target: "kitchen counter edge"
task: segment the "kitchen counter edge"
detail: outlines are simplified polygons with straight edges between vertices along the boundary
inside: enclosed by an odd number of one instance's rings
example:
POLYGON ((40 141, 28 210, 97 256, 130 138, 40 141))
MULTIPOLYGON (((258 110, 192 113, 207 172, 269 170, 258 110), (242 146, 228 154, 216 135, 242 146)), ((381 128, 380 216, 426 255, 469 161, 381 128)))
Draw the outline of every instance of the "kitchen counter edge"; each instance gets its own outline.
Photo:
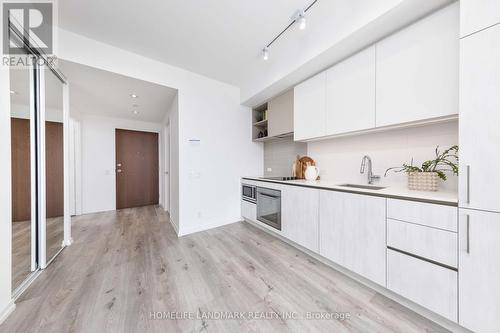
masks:
MULTIPOLYGON (((428 198, 432 194, 437 194, 436 197, 439 197, 439 192, 421 192, 415 191, 415 195, 399 194, 397 193, 398 189, 392 188, 393 192, 391 194, 391 188, 390 186, 382 190, 365 190, 349 188, 344 188, 340 186, 335 186, 321 185, 318 181, 309 183, 304 181, 299 182, 295 181, 285 181, 265 179, 257 177, 242 177, 242 180, 246 180, 269 183, 276 183, 290 186, 294 186, 311 188, 341 192, 365 195, 395 199, 407 200, 412 201, 458 207, 458 199, 436 198, 428 198)), ((443 192, 449 195, 451 192, 443 192)))

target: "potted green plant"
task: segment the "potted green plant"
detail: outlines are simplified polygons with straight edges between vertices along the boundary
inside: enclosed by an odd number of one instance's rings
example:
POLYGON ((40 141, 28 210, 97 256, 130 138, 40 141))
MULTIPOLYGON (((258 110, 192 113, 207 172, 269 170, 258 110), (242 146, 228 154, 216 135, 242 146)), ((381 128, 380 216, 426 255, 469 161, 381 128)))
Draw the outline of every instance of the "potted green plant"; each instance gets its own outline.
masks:
POLYGON ((387 169, 384 176, 387 176, 387 173, 392 170, 395 172, 404 172, 408 174, 408 186, 410 190, 433 191, 438 191, 439 179, 446 181, 447 177, 446 173, 450 172, 454 175, 458 175, 458 145, 455 145, 441 152, 438 145, 435 149, 435 159, 424 161, 421 166, 413 166, 413 158, 410 164, 405 163, 401 166, 387 169))

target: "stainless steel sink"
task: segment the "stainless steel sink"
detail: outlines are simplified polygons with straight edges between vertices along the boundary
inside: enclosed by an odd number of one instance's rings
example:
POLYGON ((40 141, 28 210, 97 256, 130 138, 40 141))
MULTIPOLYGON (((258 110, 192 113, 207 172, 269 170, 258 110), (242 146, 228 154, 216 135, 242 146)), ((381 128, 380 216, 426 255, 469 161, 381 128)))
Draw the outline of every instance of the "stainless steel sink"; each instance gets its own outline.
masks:
POLYGON ((367 185, 349 184, 342 184, 337 186, 352 188, 364 189, 373 190, 379 190, 387 188, 385 187, 375 186, 371 185, 367 185))

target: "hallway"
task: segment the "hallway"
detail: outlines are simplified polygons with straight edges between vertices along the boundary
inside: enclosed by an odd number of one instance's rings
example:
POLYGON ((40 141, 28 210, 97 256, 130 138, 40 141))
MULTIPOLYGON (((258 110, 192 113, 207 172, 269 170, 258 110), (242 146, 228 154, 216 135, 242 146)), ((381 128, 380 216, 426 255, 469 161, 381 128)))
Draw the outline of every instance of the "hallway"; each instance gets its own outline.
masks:
POLYGON ((246 223, 238 223, 178 239, 162 209, 150 206, 82 216, 73 220, 74 244, 66 249, 41 275, 17 302, 17 308, 0 328, 0 332, 198 332, 249 332, 311 331, 360 332, 445 332, 440 327, 322 264, 279 240, 246 223), (211 311, 254 312, 270 314, 289 312, 298 316, 291 319, 248 319, 214 320, 197 318, 211 311), (341 312, 350 314, 350 318, 343 320, 303 320, 306 312, 341 312), (177 319, 160 318, 167 312, 175 312, 177 319), (179 312, 186 312, 195 319, 182 319, 179 312))

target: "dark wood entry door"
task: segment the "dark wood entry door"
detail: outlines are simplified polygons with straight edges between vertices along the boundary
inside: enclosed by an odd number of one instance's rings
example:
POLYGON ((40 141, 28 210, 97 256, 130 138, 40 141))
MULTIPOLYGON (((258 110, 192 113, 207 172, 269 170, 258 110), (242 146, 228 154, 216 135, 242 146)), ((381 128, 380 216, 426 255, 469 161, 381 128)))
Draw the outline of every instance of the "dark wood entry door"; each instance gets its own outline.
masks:
POLYGON ((116 153, 116 205, 117 209, 136 207, 150 205, 154 205, 159 203, 159 172, 158 133, 116 129, 115 135, 116 153))

